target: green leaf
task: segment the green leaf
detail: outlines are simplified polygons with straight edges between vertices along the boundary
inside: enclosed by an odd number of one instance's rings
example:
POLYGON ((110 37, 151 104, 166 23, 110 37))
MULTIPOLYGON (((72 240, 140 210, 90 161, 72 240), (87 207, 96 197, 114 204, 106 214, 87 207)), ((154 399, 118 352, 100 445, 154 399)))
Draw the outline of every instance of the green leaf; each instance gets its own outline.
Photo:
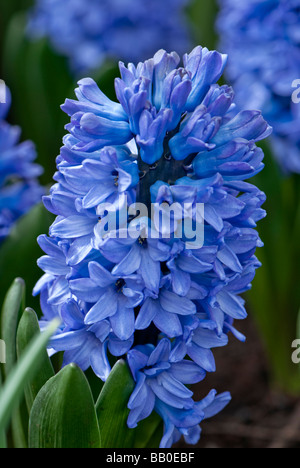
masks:
MULTIPOLYGON (((24 312, 21 318, 17 332, 17 351, 18 359, 21 358, 32 339, 40 333, 40 330, 37 316, 34 310, 27 308, 24 312)), ((34 401, 38 393, 48 380, 54 376, 54 370, 47 352, 45 348, 42 352, 43 355, 40 370, 28 385, 25 390, 25 397, 28 410, 30 412, 34 401)))
POLYGON ((19 219, 5 242, 1 245, 0 252, 0 300, 1 304, 3 300, 3 292, 7 291, 16 276, 23 278, 26 284, 26 302, 36 309, 39 307, 39 298, 32 298, 32 290, 42 273, 37 264, 37 259, 41 256, 42 252, 36 240, 39 235, 48 232, 50 225, 54 219, 52 215, 48 213, 42 204, 38 204, 25 216, 19 219))
POLYGON ((18 363, 14 366, 6 380, 4 385, 0 392, 0 399, 1 403, 0 408, 0 434, 5 432, 12 414, 18 406, 24 392, 25 387, 39 370, 43 357, 43 352, 49 340, 59 325, 59 321, 56 319, 51 322, 46 331, 36 337, 28 347, 18 363))
POLYGON ((103 448, 131 448, 134 446, 135 430, 127 428, 127 422, 129 411, 127 407, 129 399, 135 387, 135 384, 128 367, 125 361, 120 360, 114 366, 101 392, 96 406, 100 429, 103 448))
POLYGON ((140 422, 135 430, 135 439, 134 448, 153 448, 151 449, 159 448, 159 445, 162 438, 163 432, 163 422, 160 416, 155 412, 153 412, 150 417, 140 422))
POLYGON ((21 307, 24 306, 25 284, 21 278, 15 279, 6 296, 3 304, 1 316, 1 338, 4 340, 6 348, 6 363, 4 366, 4 375, 7 377, 13 367, 16 360, 16 334, 19 320, 21 313, 21 307))
POLYGON ((99 428, 92 395, 88 382, 83 372, 75 364, 71 364, 64 368, 54 377, 49 380, 40 391, 33 405, 30 416, 29 427, 29 448, 100 448, 101 444, 99 428))
POLYGON ((145 448, 149 448, 153 449, 159 448, 161 440, 163 436, 164 425, 162 419, 159 425, 158 425, 152 435, 152 436, 145 446, 145 448))
MULTIPOLYGON (((13 283, 8 292, 4 302, 1 318, 1 336, 4 341, 6 349, 6 362, 3 368, 5 377, 7 377, 12 370, 16 360, 16 336, 17 328, 22 309, 24 309, 25 283, 21 278, 17 278, 13 283)), ((18 448, 26 448, 26 429, 28 417, 22 406, 17 408, 16 408, 12 415, 12 435, 15 447, 18 448)))

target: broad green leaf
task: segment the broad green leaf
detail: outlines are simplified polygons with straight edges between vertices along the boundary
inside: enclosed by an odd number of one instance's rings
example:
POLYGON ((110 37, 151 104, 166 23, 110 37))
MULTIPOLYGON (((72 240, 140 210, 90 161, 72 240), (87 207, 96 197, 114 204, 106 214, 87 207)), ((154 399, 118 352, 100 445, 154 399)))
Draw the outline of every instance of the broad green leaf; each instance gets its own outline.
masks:
POLYGON ((161 421, 159 425, 156 428, 152 435, 152 436, 145 446, 145 448, 150 448, 152 449, 159 448, 161 440, 163 436, 163 422, 161 421))
POLYGON ((154 411, 149 418, 140 422, 135 430, 135 439, 134 448, 154 448, 152 449, 158 448, 162 437, 162 430, 163 422, 160 416, 154 411))
POLYGON ((127 407, 129 399, 135 387, 135 384, 128 367, 125 361, 120 360, 114 366, 101 392, 96 406, 100 429, 103 448, 131 448, 134 446, 135 430, 127 428, 127 422, 129 411, 127 407))
MULTIPOLYGON (((24 312, 21 318, 17 332, 17 351, 18 359, 21 358, 31 340, 40 333, 40 330, 37 316, 34 310, 27 308, 24 312)), ((54 370, 47 352, 45 348, 42 352, 43 356, 42 363, 39 371, 25 389, 25 395, 28 411, 30 412, 34 401, 37 395, 40 390, 50 378, 54 376, 54 370)))
MULTIPOLYGON (((93 395, 94 400, 95 404, 97 400, 104 385, 104 382, 100 379, 96 375, 92 369, 93 368, 89 368, 86 372, 85 370, 85 375, 88 381, 93 395)), ((61 363, 60 365, 60 369, 62 367, 61 363)))
POLYGON ((40 391, 33 405, 30 416, 29 427, 29 448, 100 448, 101 444, 100 435, 96 412, 91 391, 87 380, 83 372, 75 364, 71 364, 64 368, 54 377, 49 380, 40 391))
POLYGON ((26 215, 19 220, 15 225, 10 235, 1 246, 0 251, 0 302, 3 302, 3 292, 7 291, 16 276, 23 278, 26 284, 26 302, 36 309, 39 307, 39 298, 32 298, 32 292, 33 288, 38 280, 41 276, 42 272, 37 265, 37 259, 43 254, 36 240, 40 234, 47 233, 54 218, 45 208, 42 204, 38 204, 26 215))
POLYGON ((21 313, 21 309, 24 308, 25 282, 20 278, 16 278, 8 291, 3 304, 1 316, 1 338, 4 340, 6 348, 6 362, 4 366, 4 375, 7 377, 13 367, 16 360, 16 334, 19 320, 21 313))
POLYGON ((6 380, 5 384, 0 391, 0 399, 1 403, 0 408, 0 434, 5 431, 9 423, 11 417, 15 409, 18 408, 19 403, 23 395, 25 387, 39 370, 39 367, 43 359, 43 352, 49 340, 59 325, 59 321, 55 319, 51 322, 46 330, 35 338, 26 350, 18 363, 14 366, 6 380))

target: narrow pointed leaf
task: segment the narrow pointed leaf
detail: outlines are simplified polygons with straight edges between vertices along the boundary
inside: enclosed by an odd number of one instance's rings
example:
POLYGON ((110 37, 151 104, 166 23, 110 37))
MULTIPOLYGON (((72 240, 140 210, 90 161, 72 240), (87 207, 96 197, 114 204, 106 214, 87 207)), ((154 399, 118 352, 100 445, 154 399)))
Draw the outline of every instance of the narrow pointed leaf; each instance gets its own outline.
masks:
MULTIPOLYGON (((24 307, 25 287, 25 282, 20 278, 15 279, 6 296, 4 302, 1 315, 1 337, 4 341, 6 350, 6 362, 3 366, 4 375, 6 379, 12 370, 16 360, 16 333, 21 311, 24 307)), ((12 436, 15 448, 26 448, 26 441, 27 437, 25 432, 27 424, 26 417, 28 417, 21 407, 16 407, 12 414, 12 436)))
POLYGON ((31 411, 29 425, 29 448, 100 448, 101 442, 99 428, 92 393, 87 380, 83 372, 74 364, 71 364, 64 368, 54 377, 49 380, 40 391, 35 400, 31 411))
POLYGON ((36 337, 28 347, 19 361, 11 371, 4 385, 0 391, 0 399, 1 403, 0 408, 0 434, 6 430, 8 424, 12 414, 18 406, 24 392, 25 387, 39 370, 39 366, 42 360, 43 356, 42 352, 45 348, 49 340, 59 325, 59 321, 55 319, 51 322, 46 331, 36 337))
POLYGON ((127 423, 129 412, 127 407, 129 399, 135 387, 135 384, 128 367, 124 360, 120 360, 114 366, 102 390, 96 405, 97 412, 101 434, 102 444, 102 448, 132 448, 134 445, 135 431, 128 428, 127 423))
MULTIPOLYGON (((7 443, 5 430, 3 429, 1 430, 0 431, 0 447, 3 448, 7 448, 7 443)), ((0 371, 0 391, 1 393, 2 385, 2 376, 0 371)))
POLYGON ((153 412, 150 417, 140 422, 135 430, 135 439, 134 448, 151 448, 153 449, 158 448, 163 434, 163 422, 160 416, 155 412, 153 412))
POLYGON ((145 446, 145 448, 155 449, 159 448, 161 440, 163 436, 164 429, 163 425, 163 421, 161 421, 156 427, 152 435, 152 436, 147 442, 145 446))
POLYGON ((4 299, 3 295, 8 289, 16 277, 22 277, 26 284, 26 302, 37 311, 40 304, 39 299, 32 297, 32 291, 36 283, 41 275, 41 271, 37 265, 36 259, 41 256, 41 250, 36 240, 39 235, 48 232, 50 224, 53 220, 53 216, 48 212, 42 204, 38 204, 25 215, 16 222, 8 238, 1 244, 0 251, 0 271, 5 273, 1 273, 0 278, 0 302, 2 303, 4 299))
MULTIPOLYGON (((21 318, 17 332, 17 351, 18 359, 21 358, 28 345, 34 337, 38 335, 40 331, 37 315, 31 308, 27 308, 24 312, 21 318)), ((43 356, 42 359, 42 363, 40 366, 40 370, 28 384, 25 389, 25 397, 28 410, 30 412, 34 401, 37 395, 40 390, 50 378, 54 376, 54 370, 46 349, 42 351, 43 356)))

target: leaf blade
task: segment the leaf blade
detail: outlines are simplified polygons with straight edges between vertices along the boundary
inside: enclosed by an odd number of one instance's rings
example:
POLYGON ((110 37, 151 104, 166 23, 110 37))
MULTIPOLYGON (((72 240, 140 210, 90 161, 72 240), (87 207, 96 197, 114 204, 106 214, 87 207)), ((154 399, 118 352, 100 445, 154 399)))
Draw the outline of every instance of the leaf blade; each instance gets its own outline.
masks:
POLYGON ((9 289, 4 301, 1 314, 1 337, 5 343, 6 351, 6 362, 4 368, 4 374, 6 378, 13 367, 16 360, 16 335, 19 319, 21 312, 21 308, 25 293, 25 282, 20 278, 16 278, 9 289))
POLYGON ((135 387, 135 384, 128 367, 125 361, 121 360, 115 364, 100 394, 96 407, 101 435, 103 448, 133 448, 135 437, 135 430, 127 428, 127 422, 129 411, 127 407, 129 399, 135 387))
POLYGON ((70 364, 64 368, 55 376, 50 379, 40 391, 36 398, 31 411, 29 423, 29 448, 100 448, 101 444, 100 433, 92 395, 88 382, 83 372, 74 364, 70 364))
POLYGON ((41 352, 46 346, 49 340, 59 325, 59 320, 53 320, 45 331, 36 337, 28 347, 21 359, 11 371, 0 393, 1 404, 0 407, 0 433, 6 429, 12 414, 18 406, 20 400, 26 386, 38 370, 38 366, 41 359, 41 352))
MULTIPOLYGON (((27 308, 22 315, 17 332, 17 355, 19 360, 22 356, 31 340, 40 333, 40 330, 37 315, 33 309, 27 308)), ((38 393, 48 380, 54 376, 54 370, 45 348, 42 352, 43 355, 40 370, 25 388, 25 398, 29 414, 34 401, 38 393)))

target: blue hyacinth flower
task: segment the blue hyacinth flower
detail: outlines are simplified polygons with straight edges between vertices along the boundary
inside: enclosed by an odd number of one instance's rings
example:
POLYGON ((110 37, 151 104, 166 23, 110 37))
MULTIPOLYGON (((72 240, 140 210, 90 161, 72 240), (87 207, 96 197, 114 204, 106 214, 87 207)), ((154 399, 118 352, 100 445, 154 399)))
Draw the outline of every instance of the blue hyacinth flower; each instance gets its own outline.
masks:
POLYGON ((155 411, 162 417, 165 427, 161 447, 170 447, 183 435, 188 443, 197 444, 201 433, 200 423, 224 408, 230 400, 230 394, 219 395, 213 390, 203 401, 195 402, 187 385, 201 382, 207 373, 217 370, 212 349, 227 346, 230 333, 242 341, 246 340, 236 327, 236 321, 246 319, 247 313, 242 293, 248 290, 260 264, 254 253, 263 245, 255 228, 266 214, 262 207, 266 199, 264 193, 247 181, 263 169, 263 152, 255 144, 270 135, 271 128, 258 111, 243 110, 237 113, 232 87, 217 85, 227 59, 221 54, 199 47, 184 57, 182 69, 179 54, 160 51, 151 59, 137 65, 120 63, 121 77, 114 82, 119 103, 108 100, 91 79, 82 79, 76 92, 77 100, 67 100, 63 107, 71 120, 57 164, 55 182, 48 197, 44 198, 45 205, 57 217, 50 229, 50 237, 40 236, 39 243, 46 254, 38 263, 45 274, 35 288, 34 294, 40 294, 43 313, 42 326, 55 316, 60 316, 62 325, 49 344, 50 352, 65 351, 64 364, 74 361, 85 370, 89 367, 104 381, 110 373, 109 356, 126 356, 136 386, 128 405, 130 411, 128 426, 132 428, 155 411), (200 243, 189 240, 189 232, 180 229, 186 222, 197 223, 200 212, 203 234, 200 243))
POLYGON ((0 103, 0 242, 4 240, 9 234, 11 229, 16 221, 23 215, 27 213, 33 206, 40 201, 44 191, 37 181, 42 172, 42 168, 33 162, 36 158, 36 153, 35 148, 32 142, 26 141, 20 144, 20 136, 21 132, 20 128, 9 124, 5 120, 11 104, 11 98, 10 91, 6 88, 4 93, 6 102, 0 103))
POLYGON ((236 0, 219 0, 220 8, 220 14, 217 23, 217 28, 220 34, 220 48, 230 56, 226 73, 228 79, 234 86, 236 94, 236 102, 239 109, 245 108, 260 109, 274 130, 271 142, 273 151, 284 173, 300 173, 300 139, 299 135, 300 121, 300 114, 298 101, 299 91, 295 89, 299 84, 300 52, 299 29, 299 0, 251 0, 246 3, 236 0), (291 98, 295 90, 296 100, 291 98))

